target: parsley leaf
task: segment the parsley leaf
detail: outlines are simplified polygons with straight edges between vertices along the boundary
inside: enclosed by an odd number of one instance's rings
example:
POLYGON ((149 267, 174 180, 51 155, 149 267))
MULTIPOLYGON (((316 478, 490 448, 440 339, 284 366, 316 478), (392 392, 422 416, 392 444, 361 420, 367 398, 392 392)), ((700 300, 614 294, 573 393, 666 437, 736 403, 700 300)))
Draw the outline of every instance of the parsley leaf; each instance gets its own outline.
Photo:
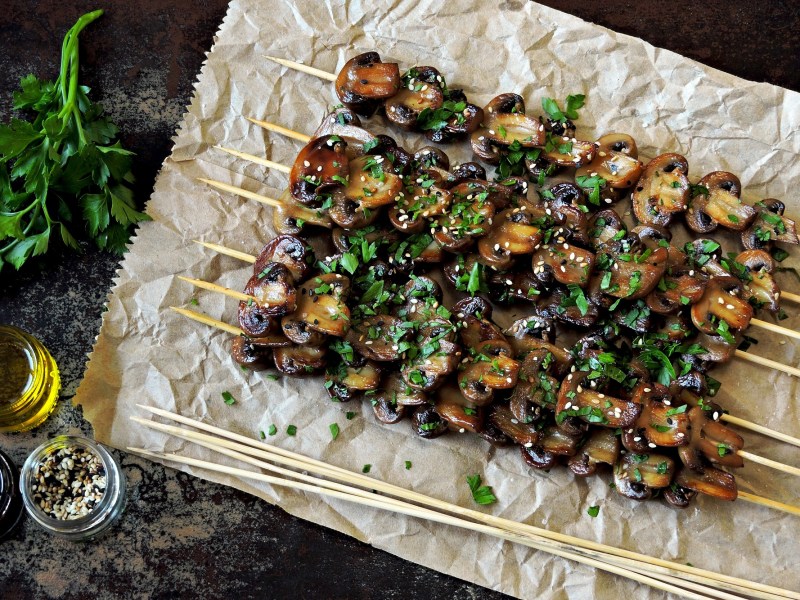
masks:
POLYGON ((475 474, 466 478, 468 484, 472 493, 474 501, 479 504, 484 505, 495 503, 497 500, 489 486, 482 486, 481 478, 479 474, 475 474))
POLYGON ((232 394, 228 391, 224 391, 221 395, 226 405, 232 405, 236 403, 236 401, 232 394))
POLYGON ((334 423, 329 425, 329 429, 333 440, 335 440, 338 436, 340 432, 340 428, 339 428, 338 424, 334 423))
POLYGON ((587 513, 590 517, 594 518, 598 516, 600 510, 600 506, 590 506, 587 511, 587 513))

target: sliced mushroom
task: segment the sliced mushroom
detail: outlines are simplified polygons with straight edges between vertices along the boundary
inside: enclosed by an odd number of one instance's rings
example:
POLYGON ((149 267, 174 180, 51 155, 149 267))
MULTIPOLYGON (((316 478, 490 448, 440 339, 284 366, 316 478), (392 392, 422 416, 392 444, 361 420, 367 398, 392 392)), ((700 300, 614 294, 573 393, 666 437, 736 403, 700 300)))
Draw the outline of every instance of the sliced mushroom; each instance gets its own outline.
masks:
POLYGON ((398 373, 394 372, 389 372, 382 383, 381 388, 383 393, 395 403, 405 406, 417 406, 426 403, 427 397, 425 393, 410 387, 404 382, 398 373))
POLYGON ((518 94, 505 93, 496 97, 489 102, 484 109, 484 136, 497 145, 508 146, 517 141, 521 147, 528 148, 544 145, 545 141, 544 127, 537 119, 526 116, 524 100, 518 94))
POLYGON ((369 209, 359 201, 352 200, 345 195, 344 189, 335 190, 330 199, 332 204, 328 210, 328 215, 335 224, 347 230, 361 229, 370 225, 376 220, 379 215, 378 211, 369 209))
POLYGON ((333 223, 327 214, 327 209, 313 209, 303 205, 292 197, 288 189, 280 196, 280 206, 273 208, 273 224, 276 230, 282 234, 295 235, 301 232, 306 224, 319 226, 329 229, 333 227, 333 223))
POLYGON ((642 500, 650 498, 653 490, 668 487, 675 472, 675 464, 673 459, 665 455, 657 454, 625 454, 614 466, 614 481, 618 492, 627 497, 637 500, 642 500))
POLYGON ((401 374, 404 382, 411 388, 424 392, 428 392, 436 389, 444 383, 446 376, 455 371, 461 359, 461 351, 458 345, 442 339, 439 343, 440 350, 422 359, 422 355, 402 367, 401 374))
POLYGON ((684 508, 688 507, 691 501, 696 495, 698 493, 675 483, 672 483, 669 487, 664 489, 662 492, 664 499, 670 504, 678 508, 684 508))
POLYGON ((419 89, 412 89, 404 88, 384 103, 387 118, 395 125, 409 131, 417 128, 420 114, 424 111, 435 111, 443 106, 444 100, 443 92, 438 86, 427 84, 419 84, 419 89))
POLYGON ((518 420, 510 410, 509 408, 502 405, 497 404, 492 406, 487 420, 515 442, 525 447, 530 448, 539 441, 541 434, 534 423, 525 423, 518 420))
POLYGON ((730 473, 714 468, 708 467, 701 473, 685 468, 679 470, 675 479, 675 484, 684 488, 692 490, 722 500, 732 501, 736 499, 738 494, 734 477, 730 473))
POLYGON ((395 203, 403 190, 402 178, 384 169, 384 164, 389 165, 384 156, 366 155, 349 161, 349 173, 348 184, 344 190, 345 197, 370 211, 381 206, 395 203))
POLYGON ((756 210, 751 206, 742 203, 740 198, 741 184, 739 180, 734 174, 726 172, 712 172, 702 178, 698 184, 704 191, 692 199, 691 207, 687 213, 687 223, 692 230, 701 233, 706 233, 715 229, 717 225, 736 231, 744 231, 756 217, 756 210))
POLYGON ((639 180, 644 166, 642 162, 637 159, 638 153, 635 140, 629 135, 622 133, 614 133, 605 135, 598 139, 595 157, 590 164, 579 167, 575 174, 577 180, 582 177, 597 177, 606 182, 601 186, 615 189, 626 189, 632 186, 639 180))
POLYGON ((327 337, 324 333, 311 329, 306 322, 296 318, 294 314, 284 316, 281 320, 281 328, 285 336, 294 343, 300 345, 307 344, 313 346, 320 346, 326 341, 327 337))
POLYGON ((437 399, 435 405, 436 412, 447 422, 450 429, 460 433, 467 431, 474 433, 479 433, 483 430, 484 416, 482 408, 468 402, 455 385, 445 385, 437 391, 437 399))
POLYGON ((552 409, 556 406, 559 383, 556 378, 548 374, 547 370, 554 361, 552 354, 543 348, 530 352, 525 358, 520 367, 518 377, 518 383, 514 388, 510 399, 509 408, 516 418, 525 423, 533 421, 541 406, 552 409))
MULTIPOLYGON (((573 137, 564 139, 565 136, 560 139, 556 138, 552 143, 553 147, 551 150, 546 150, 544 157, 549 163, 564 167, 580 167, 590 163, 595 157, 597 150, 597 146, 594 142, 578 140, 573 137)), ((550 148, 549 144, 546 148, 550 148)))
POLYGON ((257 274, 262 273, 271 261, 282 264, 289 270, 295 282, 301 282, 306 278, 309 268, 315 261, 313 250, 301 239, 292 235, 280 235, 266 244, 259 254, 253 268, 253 272, 257 274))
POLYGON ((660 247, 653 250, 648 248, 638 252, 617 253, 613 258, 608 285, 604 290, 607 294, 618 298, 635 299, 646 297, 656 287, 667 269, 668 252, 666 248, 660 247))
POLYGON ((406 411, 406 406, 391 402, 386 396, 373 396, 371 400, 373 411, 377 419, 383 423, 388 424, 394 424, 399 422, 404 418, 406 411))
POLYGON ((301 346, 293 346, 275 348, 273 351, 274 360, 276 368, 282 373, 286 375, 302 375, 325 367, 327 350, 323 347, 301 346))
POLYGON ((778 242, 792 244, 799 244, 800 240, 797 235, 795 221, 784 216, 785 204, 779 200, 770 198, 756 203, 755 208, 758 213, 751 226, 741 234, 742 244, 748 250, 769 249, 773 242, 778 242))
POLYGON ((231 350, 231 355, 236 362, 241 366, 255 369, 265 368, 272 357, 270 348, 253 344, 251 339, 244 336, 238 336, 233 339, 231 350))
POLYGON ((642 382, 637 385, 633 392, 632 400, 642 406, 642 411, 634 426, 630 429, 623 432, 622 439, 623 443, 628 450, 634 452, 647 452, 653 447, 649 444, 664 447, 677 447, 687 444, 690 438, 689 434, 690 422, 686 406, 679 406, 673 399, 668 389, 660 384, 652 382, 642 382))
POLYGON ((724 277, 713 277, 709 280, 702 298, 691 309, 691 315, 694 325, 701 331, 707 334, 715 334, 727 337, 734 338, 728 330, 743 330, 747 328, 753 315, 753 308, 749 303, 742 300, 735 295, 741 288, 741 283, 731 275, 724 277))
POLYGON ((319 137, 327 135, 337 136, 343 139, 347 144, 348 156, 353 157, 363 153, 363 145, 371 145, 375 143, 376 137, 363 128, 361 121, 355 112, 342 105, 324 116, 321 123, 311 137, 319 137))
POLYGON ((360 114, 368 115, 373 113, 381 100, 394 96, 399 90, 401 83, 399 68, 396 63, 383 63, 377 52, 366 52, 358 55, 349 60, 338 74, 335 84, 337 96, 344 105, 360 114))
POLYGON ((642 406, 634 402, 602 393, 589 388, 588 377, 589 371, 577 371, 567 376, 562 382, 558 392, 556 410, 556 422, 560 424, 569 417, 577 417, 586 423, 612 428, 626 428, 631 426, 637 419, 642 410, 642 406))
POLYGON ((278 263, 268 263, 261 272, 250 277, 243 293, 250 295, 252 299, 240 301, 238 313, 240 325, 247 335, 254 337, 259 337, 274 327, 275 324, 270 322, 271 318, 278 317, 294 311, 296 307, 297 293, 293 285, 293 278, 286 267, 278 263))
POLYGON ((534 215, 522 208, 517 208, 509 208, 494 217, 492 226, 488 234, 478 241, 478 250, 486 265, 501 270, 507 270, 513 263, 513 256, 531 253, 541 243, 544 233, 539 223, 534 224, 537 220, 534 215))
POLYGON ((554 290, 549 297, 541 299, 537 304, 537 308, 540 314, 561 322, 578 327, 590 327, 595 324, 599 316, 598 308, 593 304, 587 302, 587 305, 578 306, 574 290, 581 291, 577 286, 571 291, 560 289, 554 290))
POLYGON ((479 406, 484 406, 492 400, 494 390, 501 389, 511 389, 516 385, 520 364, 504 352, 505 348, 500 341, 489 341, 483 342, 478 354, 459 366, 458 384, 464 397, 479 406), (497 352, 498 347, 502 350, 497 352))
POLYGON ((398 345, 405 335, 407 330, 402 327, 403 321, 396 317, 384 314, 367 316, 361 321, 351 327, 347 334, 346 339, 358 353, 369 359, 381 362, 394 361, 399 360, 398 345))
POLYGON ((300 152, 292 167, 290 174, 290 188, 292 197, 306 206, 317 206, 320 202, 319 196, 331 193, 336 188, 347 184, 347 179, 349 175, 348 158, 346 152, 346 143, 336 136, 325 135, 311 140, 300 152))
POLYGON ((682 269, 669 269, 659 282, 655 289, 649 293, 646 300, 649 308, 655 312, 662 314, 675 314, 685 306, 700 301, 705 291, 706 281, 699 273, 687 268, 682 269), (694 275, 690 276, 691 271, 694 275))
POLYGON ((626 228, 621 218, 613 209, 605 209, 594 214, 588 222, 588 236, 590 241, 591 247, 597 250, 603 249, 611 242, 625 235, 626 228))
POLYGON ((632 194, 632 202, 634 213, 639 222, 644 224, 665 226, 669 225, 674 215, 685 211, 689 200, 690 190, 690 184, 688 178, 688 163, 684 157, 678 154, 667 153, 658 156, 650 161, 646 166, 632 194))
POLYGON ((743 294, 743 299, 756 306, 761 307, 766 306, 771 312, 776 313, 779 309, 780 290, 772 274, 774 270, 774 263, 772 257, 766 252, 762 250, 748 250, 736 256, 735 262, 745 267, 749 280, 745 279, 743 294))
POLYGON ((415 432, 421 437, 427 439, 432 439, 445 433, 448 429, 447 424, 435 410, 433 406, 429 404, 425 404, 417 407, 412 416, 412 424, 415 432))
POLYGON ((584 288, 588 283, 591 271, 595 262, 595 255, 591 252, 575 245, 566 242, 559 244, 550 244, 542 245, 532 256, 532 268, 535 275, 545 283, 552 277, 557 281, 565 285, 577 285, 584 288))
POLYGON ((619 440, 612 429, 599 428, 592 430, 588 439, 575 456, 568 461, 569 468, 577 475, 583 477, 595 474, 599 464, 613 465, 617 462, 620 451, 619 440))
POLYGON ((710 462, 730 467, 743 467, 743 459, 737 453, 744 445, 743 438, 717 421, 710 419, 707 413, 698 406, 692 408, 687 412, 690 423, 688 444, 678 448, 679 457, 686 467, 695 471, 702 472, 707 468, 706 463, 710 462))
POLYGON ((349 329, 350 325, 350 310, 342 299, 349 287, 349 280, 345 277, 338 274, 329 273, 314 277, 305 282, 300 288, 298 294, 297 308, 295 314, 296 319, 305 322, 310 329, 338 337, 344 337, 349 329))

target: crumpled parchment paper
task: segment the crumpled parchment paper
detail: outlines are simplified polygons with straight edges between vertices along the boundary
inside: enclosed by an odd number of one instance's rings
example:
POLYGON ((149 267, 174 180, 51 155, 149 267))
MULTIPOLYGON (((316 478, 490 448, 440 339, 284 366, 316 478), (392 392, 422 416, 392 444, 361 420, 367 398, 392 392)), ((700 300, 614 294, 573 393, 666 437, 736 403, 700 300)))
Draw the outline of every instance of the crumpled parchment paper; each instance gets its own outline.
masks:
MULTIPOLYGON (((140 446, 220 460, 203 449, 135 426, 128 419, 142 402, 174 410, 255 438, 274 422, 280 433, 267 441, 355 470, 370 462, 373 476, 466 506, 474 506, 464 476, 480 472, 500 500, 486 512, 657 556, 799 590, 800 570, 796 569, 800 524, 796 518, 740 501, 729 505, 704 497, 682 512, 658 502, 634 503, 608 488, 609 475, 580 480, 564 468, 532 473, 515 450, 496 450, 475 436, 448 435, 429 442, 415 436, 406 423, 384 427, 373 418, 369 404, 333 404, 318 379, 271 379, 239 369, 229 356, 231 336, 190 321, 168 310, 169 305, 186 306, 236 324, 236 300, 194 289, 174 277, 179 273, 241 290, 251 266, 196 246, 191 240, 203 239, 255 254, 272 235, 270 207, 218 192, 196 181, 197 177, 213 178, 277 198, 287 177, 214 150, 216 143, 290 165, 302 144, 253 126, 244 116, 262 118, 311 134, 327 108, 337 103, 331 83, 276 66, 263 55, 285 56, 334 73, 355 53, 376 49, 386 61, 437 66, 454 88, 464 88, 471 100, 481 105, 504 90, 522 94, 533 114, 540 114, 541 97, 585 93, 588 100, 578 122, 578 137, 589 140, 616 129, 633 134, 645 159, 670 150, 688 156, 692 181, 715 169, 739 174, 746 199, 781 198, 794 218, 800 217, 800 132, 800 95, 778 87, 745 81, 634 39, 530 2, 489 4, 474 0, 388 0, 317 2, 233 0, 197 82, 195 96, 146 208, 153 221, 142 225, 115 281, 100 335, 75 400, 94 427, 97 440, 115 447, 140 446), (222 401, 221 393, 229 390, 238 401, 230 407, 222 401), (335 421, 342 430, 332 442, 328 426, 335 421), (596 519, 585 514, 592 504, 602 507, 596 519), (295 438, 284 434, 289 423, 298 426, 295 438), (356 419, 345 420, 345 411, 357 411, 356 419)), ((298 516, 335 529, 410 560, 493 589, 527 598, 652 597, 648 588, 527 549, 455 529, 184 467, 185 471, 251 492, 298 516)), ((734 414, 798 437, 797 379, 737 360, 714 374, 724 382, 720 401, 734 414)), ((750 464, 736 474, 741 488, 784 502, 797 501, 797 480, 750 464)), ((798 345, 772 334, 750 331, 760 342, 752 352, 792 364, 798 363, 798 345)), ((797 449, 745 432, 748 450, 797 465, 797 449)), ((466 144, 445 148, 456 161, 468 159, 466 144)), ((420 139, 389 132, 412 150, 425 144, 420 139)), ((780 274, 782 286, 800 288, 788 274, 780 274)), ((725 249, 738 250, 738 242, 729 235, 725 249)), ((793 317, 781 324, 799 329, 800 319, 793 317)), ((379 117, 367 126, 387 131, 379 117)), ((785 265, 798 266, 795 249, 785 265)))

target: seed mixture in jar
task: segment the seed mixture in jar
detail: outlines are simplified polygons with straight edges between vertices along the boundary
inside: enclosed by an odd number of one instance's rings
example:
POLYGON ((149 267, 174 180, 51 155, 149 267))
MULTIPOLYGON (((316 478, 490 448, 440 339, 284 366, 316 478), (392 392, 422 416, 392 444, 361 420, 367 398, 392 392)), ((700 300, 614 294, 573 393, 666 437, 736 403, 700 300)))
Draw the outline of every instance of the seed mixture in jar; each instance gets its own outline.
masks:
POLYGON ((70 445, 55 450, 44 458, 34 469, 31 490, 34 503, 50 517, 61 520, 72 520, 87 516, 101 500, 106 491, 106 474, 104 465, 100 457, 90 449, 74 445, 70 445))

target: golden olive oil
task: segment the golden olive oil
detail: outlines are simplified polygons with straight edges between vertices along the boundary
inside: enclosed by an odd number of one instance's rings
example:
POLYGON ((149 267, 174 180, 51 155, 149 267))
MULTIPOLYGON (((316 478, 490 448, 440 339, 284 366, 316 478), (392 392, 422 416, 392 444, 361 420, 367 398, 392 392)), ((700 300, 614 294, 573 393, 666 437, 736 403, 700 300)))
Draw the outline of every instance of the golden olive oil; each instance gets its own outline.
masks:
POLYGON ((24 431, 40 425, 54 409, 60 388, 60 377, 56 363, 45 347, 31 335, 13 326, 0 326, 0 432, 17 431, 24 431))

